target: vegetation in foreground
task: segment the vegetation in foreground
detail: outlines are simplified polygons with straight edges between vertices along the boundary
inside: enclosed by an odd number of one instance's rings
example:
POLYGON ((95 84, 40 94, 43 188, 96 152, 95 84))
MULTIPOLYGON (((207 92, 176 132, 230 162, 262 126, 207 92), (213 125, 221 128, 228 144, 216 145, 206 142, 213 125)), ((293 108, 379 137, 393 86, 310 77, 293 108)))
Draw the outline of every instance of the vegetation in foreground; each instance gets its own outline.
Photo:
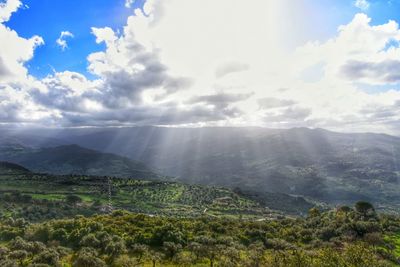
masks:
POLYGON ((359 267, 400 266, 400 218, 393 215, 378 214, 369 202, 357 202, 353 208, 342 206, 334 210, 322 211, 317 208, 310 209, 306 218, 292 218, 273 213, 259 204, 257 196, 248 198, 246 192, 215 187, 207 187, 168 182, 146 181, 131 179, 120 179, 94 176, 66 175, 62 176, 32 173, 20 166, 6 163, 0 166, 0 266, 11 267, 85 267, 108 266, 118 267, 141 266, 256 266, 294 266, 359 267), (120 209, 110 213, 107 208, 109 192, 114 206, 120 209))
POLYGON ((396 266, 400 264, 400 221, 398 217, 377 214, 371 204, 364 202, 359 202, 352 208, 345 206, 322 213, 317 209, 311 209, 307 218, 272 220, 261 221, 220 218, 205 216, 198 218, 180 218, 142 215, 119 210, 107 215, 98 215, 90 217, 77 216, 71 219, 51 220, 41 223, 31 224, 23 219, 3 218, 0 223, 0 266, 65 266, 82 267, 113 266, 117 267, 142 266, 287 266, 365 267, 396 266))

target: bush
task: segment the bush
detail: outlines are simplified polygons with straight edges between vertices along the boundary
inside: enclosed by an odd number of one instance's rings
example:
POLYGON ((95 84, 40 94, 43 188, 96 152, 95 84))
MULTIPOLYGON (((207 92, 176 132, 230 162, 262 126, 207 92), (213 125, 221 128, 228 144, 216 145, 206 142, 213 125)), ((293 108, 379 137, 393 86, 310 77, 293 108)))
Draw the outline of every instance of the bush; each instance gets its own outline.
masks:
POLYGON ((368 202, 364 201, 360 201, 355 204, 355 210, 360 213, 364 214, 364 215, 369 213, 373 213, 375 210, 372 204, 368 202))

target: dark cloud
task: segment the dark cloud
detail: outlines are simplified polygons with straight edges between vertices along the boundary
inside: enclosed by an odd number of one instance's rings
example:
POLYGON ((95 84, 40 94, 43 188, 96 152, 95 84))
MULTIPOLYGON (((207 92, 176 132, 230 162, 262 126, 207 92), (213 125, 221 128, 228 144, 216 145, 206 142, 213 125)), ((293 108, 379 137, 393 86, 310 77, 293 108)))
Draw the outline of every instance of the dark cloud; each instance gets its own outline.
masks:
POLYGON ((296 102, 292 100, 275 98, 273 97, 268 97, 260 99, 257 101, 260 109, 269 109, 283 107, 291 106, 296 104, 296 102))
POLYGON ((236 107, 233 107, 232 104, 242 101, 247 99, 253 95, 253 93, 243 94, 216 93, 216 94, 197 96, 193 97, 186 102, 186 104, 190 104, 191 108, 198 108, 202 109, 203 115, 208 114, 204 117, 205 121, 217 121, 237 117, 243 115, 243 111, 236 107))
POLYGON ((147 66, 142 70, 135 73, 136 74, 131 74, 124 70, 104 73, 102 77, 104 81, 103 88, 99 89, 103 93, 101 96, 108 107, 123 107, 126 103, 137 104, 141 103, 142 99, 142 94, 145 90, 149 89, 164 88, 166 91, 159 99, 177 91, 180 89, 185 89, 186 86, 190 86, 188 79, 170 77, 166 72, 162 64, 147 66))
POLYGON ((18 103, 12 103, 8 102, 10 103, 1 104, 0 107, 0 122, 12 122, 19 121, 18 115, 22 107, 22 105, 18 103))
POLYGON ((201 96, 197 96, 193 97, 186 102, 190 104, 202 103, 217 106, 215 107, 223 108, 228 106, 229 104, 246 100, 247 99, 253 95, 253 93, 243 94, 218 93, 218 94, 205 95, 201 96))
POLYGON ((30 95, 33 101, 38 104, 47 108, 60 110, 66 112, 86 112, 84 101, 88 99, 95 99, 96 97, 95 93, 87 88, 85 87, 86 93, 80 94, 75 94, 73 86, 67 82, 63 81, 66 77, 70 81, 84 85, 88 85, 88 80, 83 76, 79 74, 71 72, 66 72, 62 73, 59 73, 55 76, 46 78, 42 80, 43 85, 47 86, 47 91, 43 92, 37 88, 32 88, 30 91, 30 95))
POLYGON ((62 126, 107 126, 130 125, 175 125, 192 123, 220 121, 235 116, 241 115, 240 111, 233 109, 227 109, 219 110, 214 107, 196 106, 189 108, 179 108, 177 103, 169 103, 165 105, 149 106, 143 106, 130 108, 106 110, 89 114, 79 113, 73 113, 67 112, 63 113, 62 126))
POLYGON ((370 62, 354 60, 349 61, 341 68, 340 73, 346 78, 350 80, 358 80, 367 79, 375 81, 379 83, 400 83, 400 61, 396 60, 387 60, 376 63, 374 62, 370 62))
POLYGON ((168 69, 161 61, 159 57, 158 50, 149 50, 139 43, 130 35, 124 35, 119 38, 120 43, 107 43, 107 46, 112 48, 112 50, 117 50, 118 55, 125 58, 127 63, 115 64, 114 54, 108 55, 108 51, 93 54, 98 56, 89 56, 89 69, 101 78, 103 82, 102 87, 98 89, 101 93, 98 97, 97 101, 102 102, 109 108, 123 108, 130 105, 140 105, 142 102, 142 94, 145 90, 162 88, 163 92, 158 95, 156 100, 160 100, 180 90, 188 89, 192 83, 191 79, 184 77, 176 77, 169 74, 168 69))
POLYGON ((400 101, 396 101, 393 105, 368 105, 363 108, 362 108, 360 113, 368 117, 368 118, 371 122, 375 121, 386 120, 390 120, 397 119, 400 115, 400 101))

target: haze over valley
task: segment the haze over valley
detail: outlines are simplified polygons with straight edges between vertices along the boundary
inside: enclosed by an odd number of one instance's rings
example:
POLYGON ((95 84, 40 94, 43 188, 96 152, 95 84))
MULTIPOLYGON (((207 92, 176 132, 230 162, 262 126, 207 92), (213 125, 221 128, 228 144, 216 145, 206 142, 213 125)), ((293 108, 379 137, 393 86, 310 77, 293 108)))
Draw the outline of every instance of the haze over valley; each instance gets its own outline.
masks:
POLYGON ((299 128, 287 129, 243 128, 176 128, 154 127, 136 127, 132 128, 80 129, 53 130, 49 129, 31 130, 27 135, 25 131, 20 132, 10 131, 1 140, 2 160, 16 162, 35 171, 57 174, 86 174, 155 179, 216 186, 220 186, 263 194, 270 193, 279 193, 301 196, 330 205, 351 203, 360 199, 372 201, 380 208, 396 211, 400 197, 399 188, 400 138, 383 134, 361 133, 341 133, 318 129, 299 128), (27 141, 35 145, 35 147, 27 146, 27 141))

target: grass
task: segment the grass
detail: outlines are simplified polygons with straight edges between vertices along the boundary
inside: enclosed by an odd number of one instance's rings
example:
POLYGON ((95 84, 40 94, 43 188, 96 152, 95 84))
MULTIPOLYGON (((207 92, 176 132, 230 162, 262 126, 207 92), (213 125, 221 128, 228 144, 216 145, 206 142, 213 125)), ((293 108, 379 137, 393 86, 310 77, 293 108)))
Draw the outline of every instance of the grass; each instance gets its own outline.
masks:
POLYGON ((43 200, 44 199, 51 201, 59 200, 63 200, 65 197, 64 195, 60 194, 29 194, 31 195, 33 199, 43 200))
POLYGON ((389 235, 385 236, 385 241, 390 243, 395 246, 394 247, 393 252, 396 257, 400 257, 400 233, 395 233, 397 234, 389 235))

